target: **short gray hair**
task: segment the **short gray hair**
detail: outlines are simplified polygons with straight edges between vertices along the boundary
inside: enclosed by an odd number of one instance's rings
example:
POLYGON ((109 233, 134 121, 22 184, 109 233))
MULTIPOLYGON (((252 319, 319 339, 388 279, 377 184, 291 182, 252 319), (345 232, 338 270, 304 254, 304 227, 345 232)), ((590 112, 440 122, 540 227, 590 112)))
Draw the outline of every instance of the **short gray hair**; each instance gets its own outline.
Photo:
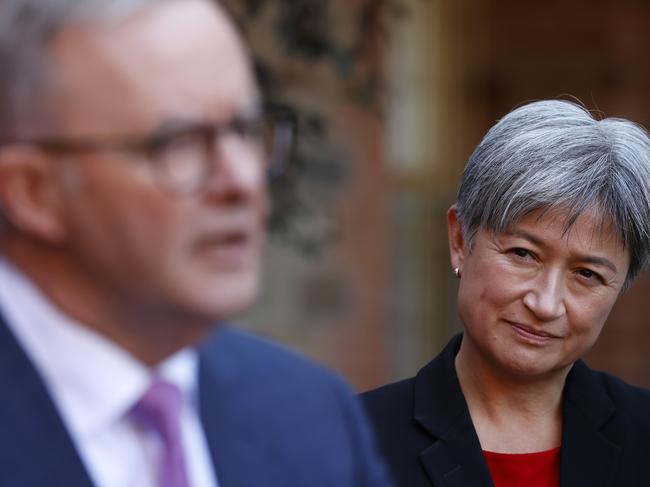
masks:
POLYGON ((20 130, 38 120, 47 122, 50 114, 46 112, 45 99, 50 62, 48 51, 48 44, 64 26, 74 22, 112 20, 121 18, 147 6, 166 0, 2 0, 0 4, 0 143, 9 140, 19 135, 20 130))
POLYGON ((554 100, 529 103, 511 112, 492 127, 470 157, 461 180, 456 206, 464 237, 470 248, 477 231, 481 229, 502 233, 532 211, 560 209, 568 212, 564 227, 567 232, 582 212, 591 208, 598 208, 604 224, 611 221, 630 257, 626 286, 648 265, 650 250, 650 142, 646 130, 631 121, 615 118, 595 119, 588 110, 572 102, 554 100))

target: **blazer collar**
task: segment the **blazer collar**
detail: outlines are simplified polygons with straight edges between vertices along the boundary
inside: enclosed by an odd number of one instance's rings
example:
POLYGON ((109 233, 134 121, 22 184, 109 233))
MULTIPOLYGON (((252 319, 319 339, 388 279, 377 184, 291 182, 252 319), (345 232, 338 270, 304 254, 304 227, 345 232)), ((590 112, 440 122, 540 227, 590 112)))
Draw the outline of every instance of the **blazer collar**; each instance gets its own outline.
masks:
POLYGON ((5 479, 8 485, 34 486, 43 485, 58 485, 91 486, 92 484, 73 443, 47 391, 45 384, 5 323, 0 316, 0 382, 4 396, 0 402, 0 457, 2 461, 0 479, 5 479))
MULTIPOLYGON (((432 444, 420 453, 419 458, 433 485, 443 487, 478 485, 493 485, 455 370, 454 359, 459 350, 462 334, 455 336, 440 354, 416 375, 414 389, 414 420, 433 437, 432 444)), ((564 391, 563 408, 563 429, 561 459, 561 486, 588 485, 594 487, 610 485, 619 467, 621 448, 605 435, 604 428, 615 413, 615 406, 604 388, 591 371, 582 361, 577 361, 568 376, 564 391)))
POLYGON ((419 458, 433 485, 441 487, 464 487, 472 485, 492 485, 491 478, 480 447, 480 443, 470 417, 468 408, 460 388, 454 365, 454 360, 460 346, 462 335, 455 336, 440 354, 416 375, 414 387, 414 420, 435 439, 430 446, 420 453, 419 458))
POLYGON ((586 485, 595 487, 610 485, 619 465, 621 449, 614 441, 606 436, 605 427, 616 411, 615 406, 602 384, 598 381, 593 372, 581 361, 577 361, 568 376, 564 391, 562 448, 561 455, 561 486, 586 485))
POLYGON ((210 451, 213 464, 220 485, 254 486, 260 484, 260 472, 270 472, 274 468, 269 456, 265 454, 258 440, 259 420, 255 417, 247 417, 243 412, 248 401, 259 401, 261 396, 251 395, 250 362, 245 355, 247 351, 246 342, 239 333, 232 330, 224 323, 219 323, 215 333, 203 343, 199 350, 199 412, 210 451))

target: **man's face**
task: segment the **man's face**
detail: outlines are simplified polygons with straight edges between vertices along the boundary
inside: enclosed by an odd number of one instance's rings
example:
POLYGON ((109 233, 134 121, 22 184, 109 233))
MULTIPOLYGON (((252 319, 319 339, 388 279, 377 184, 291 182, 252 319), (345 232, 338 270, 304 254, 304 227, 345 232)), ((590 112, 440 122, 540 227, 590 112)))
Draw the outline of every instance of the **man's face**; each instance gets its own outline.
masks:
MULTIPOLYGON (((109 151, 96 151, 70 156, 55 156, 63 200, 63 215, 67 231, 62 241, 69 256, 94 289, 116 313, 208 320, 223 318, 249 305, 257 289, 267 204, 263 164, 235 135, 221 139, 213 156, 213 172, 199 193, 188 195, 174 194, 162 188, 155 176, 155 168, 140 154, 109 151)), ((114 25, 69 27, 53 40, 51 51, 54 63, 51 96, 59 123, 48 136, 75 138, 147 135, 168 124, 227 121, 256 107, 259 100, 245 52, 228 19, 207 0, 177 0, 161 4, 114 25)))

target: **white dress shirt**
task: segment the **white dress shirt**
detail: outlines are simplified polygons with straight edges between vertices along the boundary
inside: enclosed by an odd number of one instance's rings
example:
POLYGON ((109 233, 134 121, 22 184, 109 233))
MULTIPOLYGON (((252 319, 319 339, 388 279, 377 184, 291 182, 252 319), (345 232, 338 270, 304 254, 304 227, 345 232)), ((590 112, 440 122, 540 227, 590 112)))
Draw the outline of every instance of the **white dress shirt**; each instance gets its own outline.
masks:
POLYGON ((181 420, 182 437, 190 484, 195 487, 218 487, 206 441, 198 415, 197 394, 197 356, 194 350, 184 349, 165 360, 153 371, 110 340, 66 316, 47 299, 29 280, 5 259, 0 259, 0 308, 9 326, 43 378, 93 482, 99 487, 155 487, 156 464, 162 449, 156 437, 137 428, 128 416, 128 412, 147 390, 153 374, 180 387, 184 397, 181 420))

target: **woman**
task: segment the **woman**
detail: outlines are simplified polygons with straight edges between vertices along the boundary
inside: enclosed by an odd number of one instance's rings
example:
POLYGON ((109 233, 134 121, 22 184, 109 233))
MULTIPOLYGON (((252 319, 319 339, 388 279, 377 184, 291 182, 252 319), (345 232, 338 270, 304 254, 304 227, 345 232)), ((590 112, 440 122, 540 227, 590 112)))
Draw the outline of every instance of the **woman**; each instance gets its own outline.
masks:
POLYGON ((595 342, 610 311, 619 296, 648 263, 650 250, 650 141, 645 131, 629 121, 617 119, 594 120, 585 109, 565 101, 533 102, 510 113, 490 130, 467 162, 456 202, 447 213, 451 265, 459 279, 458 308, 465 333, 452 339, 442 353, 412 378, 365 393, 364 399, 377 428, 379 440, 398 485, 406 487, 539 486, 650 486, 650 392, 627 385, 613 376, 592 371, 580 359, 595 342))

